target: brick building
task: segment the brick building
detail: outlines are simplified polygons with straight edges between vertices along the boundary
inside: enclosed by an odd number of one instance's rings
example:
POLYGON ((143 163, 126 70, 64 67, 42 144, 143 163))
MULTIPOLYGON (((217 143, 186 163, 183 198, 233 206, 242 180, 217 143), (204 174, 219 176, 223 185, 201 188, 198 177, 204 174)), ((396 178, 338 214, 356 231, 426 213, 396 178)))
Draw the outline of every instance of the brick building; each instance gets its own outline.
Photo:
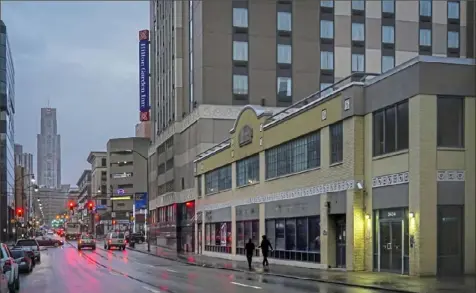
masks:
POLYGON ((332 90, 318 92, 275 115, 252 106, 246 106, 239 115, 228 139, 199 155, 195 162, 198 197, 196 201, 197 219, 195 226, 196 251, 202 254, 232 259, 244 258, 244 245, 250 237, 256 244, 265 233, 274 247, 273 263, 314 268, 342 268, 353 271, 361 270, 416 275, 474 274, 476 263, 475 168, 476 132, 475 67, 474 60, 421 56, 410 60, 381 75, 366 75, 359 82, 350 77, 333 85, 332 90))

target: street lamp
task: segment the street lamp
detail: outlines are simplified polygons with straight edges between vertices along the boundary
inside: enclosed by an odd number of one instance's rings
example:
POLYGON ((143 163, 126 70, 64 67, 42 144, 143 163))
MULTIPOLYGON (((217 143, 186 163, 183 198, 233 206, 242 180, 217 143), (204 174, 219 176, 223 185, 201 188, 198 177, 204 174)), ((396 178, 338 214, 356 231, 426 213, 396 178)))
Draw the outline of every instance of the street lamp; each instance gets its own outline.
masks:
MULTIPOLYGON (((132 154, 134 153, 138 155, 145 160, 146 164, 146 195, 147 193, 146 200, 146 223, 145 235, 147 243, 147 251, 150 252, 150 239, 149 234, 147 230, 150 229, 149 225, 149 162, 148 157, 132 149, 127 149, 129 150, 115 151, 112 153, 119 154, 132 154)), ((135 196, 134 199, 135 201, 135 196)))

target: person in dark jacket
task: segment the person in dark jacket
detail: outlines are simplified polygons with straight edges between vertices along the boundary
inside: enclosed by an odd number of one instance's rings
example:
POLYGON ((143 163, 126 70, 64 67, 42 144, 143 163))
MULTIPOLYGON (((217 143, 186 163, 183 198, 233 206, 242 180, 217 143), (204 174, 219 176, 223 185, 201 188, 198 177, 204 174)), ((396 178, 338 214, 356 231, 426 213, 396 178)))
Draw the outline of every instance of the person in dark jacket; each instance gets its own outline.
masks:
POLYGON ((265 234, 264 236, 263 234, 261 243, 259 247, 260 248, 261 248, 263 259, 262 265, 265 267, 269 266, 268 258, 269 252, 269 250, 273 250, 272 246, 270 242, 267 238, 265 234))
POLYGON ((252 258, 255 250, 255 246, 253 242, 252 244, 252 239, 250 238, 248 242, 245 246, 246 256, 248 263, 250 271, 252 268, 251 264, 252 262, 252 258))

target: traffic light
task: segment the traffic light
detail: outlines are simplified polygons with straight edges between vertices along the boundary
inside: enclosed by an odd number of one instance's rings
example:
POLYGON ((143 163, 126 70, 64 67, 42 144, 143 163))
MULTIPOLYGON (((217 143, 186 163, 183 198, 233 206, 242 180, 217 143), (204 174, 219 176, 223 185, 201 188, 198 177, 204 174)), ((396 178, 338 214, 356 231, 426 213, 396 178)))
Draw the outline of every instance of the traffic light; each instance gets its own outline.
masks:
POLYGON ((71 210, 71 212, 74 208, 74 204, 75 203, 71 202, 69 204, 69 210, 71 210))
POLYGON ((17 216, 18 217, 22 217, 23 215, 23 209, 21 208, 17 208, 16 212, 17 216))
POLYGON ((92 201, 89 201, 88 204, 88 210, 91 211, 93 210, 94 205, 92 201))
POLYGON ((116 220, 114 219, 112 219, 112 225, 116 225, 116 220))

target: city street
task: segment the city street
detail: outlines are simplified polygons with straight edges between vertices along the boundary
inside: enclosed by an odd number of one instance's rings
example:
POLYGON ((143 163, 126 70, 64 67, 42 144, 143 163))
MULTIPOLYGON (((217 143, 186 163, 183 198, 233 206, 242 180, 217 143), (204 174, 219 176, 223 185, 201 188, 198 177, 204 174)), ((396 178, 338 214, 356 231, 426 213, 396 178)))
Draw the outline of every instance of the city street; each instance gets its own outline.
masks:
POLYGON ((320 283, 308 281, 236 272, 192 266, 131 251, 106 251, 98 247, 95 252, 86 250, 78 253, 74 242, 61 248, 50 248, 42 252, 42 263, 38 265, 31 274, 22 276, 20 293, 33 293, 40 292, 47 293, 88 292, 92 293, 99 292, 131 293, 140 292, 223 292, 246 293, 254 291, 261 291, 277 293, 301 292, 356 293, 373 293, 378 291, 320 283))

